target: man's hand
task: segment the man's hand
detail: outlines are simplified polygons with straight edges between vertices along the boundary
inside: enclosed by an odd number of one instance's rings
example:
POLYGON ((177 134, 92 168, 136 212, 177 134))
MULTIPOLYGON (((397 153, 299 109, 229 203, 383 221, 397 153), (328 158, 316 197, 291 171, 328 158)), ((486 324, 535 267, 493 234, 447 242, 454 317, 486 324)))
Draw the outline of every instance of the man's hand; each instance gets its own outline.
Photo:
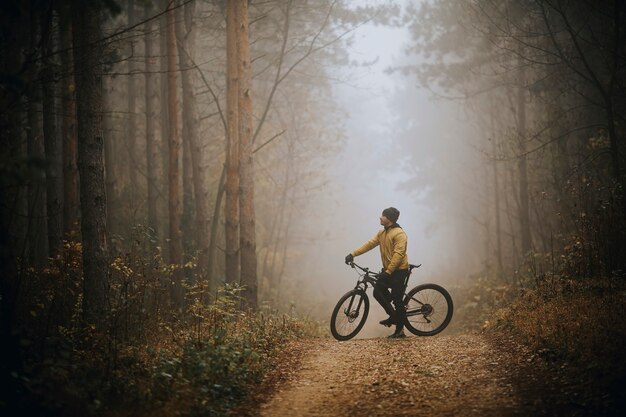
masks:
POLYGON ((390 278, 392 276, 384 270, 382 270, 378 275, 379 280, 385 280, 390 278))
POLYGON ((353 255, 350 252, 345 258, 345 263, 348 264, 352 263, 354 259, 353 255))

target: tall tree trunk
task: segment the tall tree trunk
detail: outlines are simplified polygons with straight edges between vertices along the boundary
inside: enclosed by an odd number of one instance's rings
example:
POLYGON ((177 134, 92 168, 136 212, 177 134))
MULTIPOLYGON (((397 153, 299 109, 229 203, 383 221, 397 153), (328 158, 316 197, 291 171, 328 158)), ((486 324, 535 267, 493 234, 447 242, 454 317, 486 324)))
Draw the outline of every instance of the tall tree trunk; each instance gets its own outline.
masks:
MULTIPOLYGON (((137 208, 138 202, 137 196, 138 192, 137 166, 138 160, 136 151, 137 133, 136 100, 136 76, 137 68, 135 54, 134 36, 130 41, 130 58, 128 58, 128 67, 127 90, 128 106, 127 110, 128 118, 126 123, 125 142, 128 154, 128 168, 130 183, 130 206, 133 211, 137 208)), ((128 0, 127 4, 128 20, 128 26, 131 27, 136 23, 135 12, 135 0, 128 0)))
POLYGON ((500 188, 498 176, 498 165, 497 161, 498 157, 497 140, 497 133, 495 129, 495 107, 490 115, 492 136, 491 140, 492 144, 493 169, 494 181, 494 191, 493 191, 495 218, 496 252, 496 274, 498 278, 503 277, 502 247, 501 234, 501 221, 500 214, 501 216, 500 201, 500 188))
MULTIPOLYGON (((183 120, 181 134, 181 144, 183 153, 182 164, 182 190, 183 195, 181 227, 182 233, 185 238, 183 249, 186 254, 192 254, 195 250, 195 239, 193 221, 194 212, 193 207, 194 202, 193 187, 193 181, 191 149, 187 134, 187 126, 185 125, 184 104, 183 107, 183 120)), ((183 102, 186 100, 183 93, 183 102)))
MULTIPOLYGON (((160 167, 160 171, 164 177, 169 171, 169 152, 166 151, 169 147, 169 113, 167 97, 168 97, 168 81, 167 22, 167 12, 159 18, 160 73, 160 97, 159 101, 160 107, 160 146, 161 152, 160 167)), ((163 216, 162 234, 163 240, 169 233, 169 197, 161 199, 161 212, 168 215, 163 216)), ((159 0, 160 10, 166 10, 170 0, 159 0)), ((164 195, 169 196, 169 181, 163 181, 163 191, 164 195)))
MULTIPOLYGON (((494 188, 495 216, 496 252, 497 268, 496 273, 499 278, 503 276, 502 245, 501 236, 501 223, 500 194, 499 189, 500 187, 498 177, 498 169, 497 162, 494 158, 493 164, 494 178, 494 188)), ((494 151, 495 149, 495 138, 493 139, 494 143, 494 151)))
POLYGON ((118 187, 117 182, 118 176, 123 176, 120 169, 116 165, 115 161, 118 149, 116 145, 120 142, 114 125, 113 114, 114 103, 112 104, 114 88, 111 77, 105 77, 103 80, 104 99, 103 118, 102 122, 104 130, 104 152, 105 174, 105 182, 107 201, 106 209, 107 211, 107 226, 109 234, 114 235, 120 233, 118 225, 120 222, 115 214, 118 208, 118 187))
POLYGON ((238 234, 239 228, 239 114, 239 89, 238 24, 237 12, 240 1, 234 0, 227 0, 227 119, 228 128, 227 135, 227 169, 225 191, 225 275, 227 283, 238 282, 239 278, 238 234))
POLYGON ((188 254, 194 253, 196 248, 196 236, 194 232, 194 195, 193 184, 194 178, 192 164, 192 154, 190 140, 190 128, 192 128, 193 120, 195 109, 195 98, 191 78, 193 73, 188 64, 187 46, 186 39, 187 30, 185 29, 184 10, 180 5, 180 1, 177 1, 176 18, 176 35, 179 64, 179 69, 181 74, 182 94, 182 133, 181 142, 183 150, 183 195, 182 230, 185 237, 184 251, 188 254))
POLYGON ((526 257, 532 248, 530 227, 528 183, 526 149, 526 114, 525 89, 523 85, 520 85, 517 91, 518 95, 517 106, 517 118, 518 148, 519 155, 518 160, 519 187, 520 219, 521 243, 522 255, 526 257))
POLYGON ((221 173, 218 185, 212 219, 211 221, 210 238, 207 261, 209 277, 209 283, 213 289, 219 285, 215 276, 217 271, 215 259, 217 244, 218 229, 223 196, 225 189, 226 165, 224 164, 221 173))
POLYGON ((516 233, 517 227, 517 222, 520 219, 515 218, 515 208, 519 213, 519 203, 517 198, 514 194, 517 189, 515 184, 514 167, 512 161, 511 164, 504 169, 504 173, 509 175, 508 182, 511 186, 503 185, 503 189, 509 189, 513 192, 504 192, 504 211, 507 215, 508 230, 510 231, 509 235, 511 239, 511 245, 513 258, 512 263, 513 270, 517 270, 521 264, 520 259, 520 252, 517 241, 519 233, 516 233), (508 200, 512 197, 515 201, 512 203, 508 200))
MULTIPOLYGON (((181 182, 182 180, 179 161, 181 146, 178 130, 178 106, 176 76, 176 47, 175 24, 175 11, 172 7, 167 13, 167 36, 168 70, 168 108, 169 130, 169 213, 170 264, 182 265, 182 251, 181 228, 182 206, 181 182)), ((178 306, 182 306, 183 296, 180 279, 181 275, 176 273, 172 290, 172 300, 178 306)))
MULTIPOLYGON (((37 59, 41 55, 34 53, 35 60, 31 65, 31 76, 34 81, 28 94, 28 110, 27 149, 32 175, 28 189, 29 215, 28 235, 30 251, 30 260, 33 266, 40 267, 46 263, 48 256, 47 221, 46 216, 46 183, 44 163, 45 159, 45 152, 42 119, 42 99, 40 77, 40 65, 37 59)), ((40 17, 37 11, 31 11, 31 31, 30 46, 32 51, 38 50, 40 37, 40 17)))
MULTIPOLYGON (((33 266, 40 267, 46 263, 48 255, 47 224, 46 217, 46 191, 44 162, 45 158, 41 116, 42 108, 39 101, 41 97, 39 93, 31 92, 28 101, 27 153, 30 161, 31 176, 28 189, 28 234, 30 261, 33 266)), ((41 87, 37 85, 35 89, 41 87)))
POLYGON ((248 15, 248 1, 237 2, 239 9, 237 14, 240 15, 238 41, 240 86, 239 84, 239 106, 240 114, 239 118, 240 168, 240 245, 241 267, 241 282, 245 287, 244 300, 248 308, 256 309, 258 305, 258 289, 256 243, 255 224, 254 195, 253 161, 252 154, 252 138, 253 130, 251 88, 251 68, 248 15))
POLYGON ((98 2, 85 2, 81 0, 74 0, 72 4, 73 14, 73 35, 77 108, 78 164, 80 179, 80 200, 82 212, 81 227, 83 242, 83 266, 84 278, 83 301, 83 312, 86 323, 94 323, 98 326, 103 326, 103 317, 107 307, 108 273, 108 257, 106 219, 106 200, 103 158, 103 142, 101 123, 103 103, 102 67, 100 60, 102 55, 100 8, 98 2))
POLYGON ((203 274, 209 275, 210 227, 211 227, 209 214, 210 202, 209 188, 207 183, 208 173, 208 168, 206 164, 206 151, 198 132, 198 118, 196 110, 196 99, 194 91, 194 72, 195 26, 193 19, 195 12, 195 2, 189 2, 184 7, 184 17, 179 15, 177 27, 178 31, 179 49, 183 94, 183 134, 189 142, 192 160, 195 209, 195 225, 199 257, 198 264, 203 274), (183 22, 185 29, 183 34, 183 22))
POLYGON ((61 153, 57 119, 56 93, 57 88, 53 70, 53 61, 50 57, 53 50, 52 17, 52 8, 42 20, 43 69, 42 73, 43 97, 43 123, 44 143, 46 159, 46 204, 49 252, 53 256, 57 253, 62 237, 62 198, 61 153))
POLYGON ((61 5, 60 12, 60 27, 61 61, 62 70, 65 75, 62 85, 62 124, 63 182, 63 222, 64 234, 67 236, 78 229, 79 215, 79 201, 77 157, 76 118, 74 67, 72 56, 72 37, 71 14, 69 5, 61 5))
POLYGON ((145 95, 146 137, 146 158, 147 180, 148 208, 148 225, 158 237, 159 224, 158 226, 158 211, 157 207, 158 191, 157 185, 158 177, 158 169, 157 169, 159 158, 158 147, 156 141, 156 128, 155 123, 157 119, 157 108, 156 104, 157 94, 157 78, 154 71, 157 59, 154 55, 155 49, 155 38, 152 32, 154 26, 153 22, 150 18, 152 14, 153 10, 149 2, 145 7, 144 21, 146 22, 144 27, 145 55, 145 95))

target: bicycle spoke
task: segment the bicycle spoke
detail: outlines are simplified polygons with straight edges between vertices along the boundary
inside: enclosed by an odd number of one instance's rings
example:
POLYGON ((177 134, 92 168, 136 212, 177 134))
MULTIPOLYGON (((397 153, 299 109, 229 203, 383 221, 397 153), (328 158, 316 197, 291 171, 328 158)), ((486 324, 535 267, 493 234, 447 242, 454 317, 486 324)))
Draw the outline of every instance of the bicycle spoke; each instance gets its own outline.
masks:
POLYGON ((356 326, 355 327, 354 322, 348 322, 350 321, 346 318, 347 319, 343 320, 340 326, 341 332, 339 333, 344 334, 348 334, 352 332, 356 326))
POLYGON ((358 333, 362 327, 367 317, 368 303, 365 293, 356 291, 352 291, 342 297, 336 307, 331 319, 331 331, 334 337, 340 340, 348 340, 358 333))
POLYGON ((407 304, 407 319, 410 325, 418 331, 426 333, 431 332, 439 328, 444 322, 448 314, 448 302, 442 293, 436 289, 432 288, 425 288, 412 295, 407 304))
POLYGON ((340 334, 348 334, 352 332, 356 326, 355 322, 350 322, 349 318, 348 317, 344 317, 340 323, 340 328, 337 330, 340 330, 340 334))

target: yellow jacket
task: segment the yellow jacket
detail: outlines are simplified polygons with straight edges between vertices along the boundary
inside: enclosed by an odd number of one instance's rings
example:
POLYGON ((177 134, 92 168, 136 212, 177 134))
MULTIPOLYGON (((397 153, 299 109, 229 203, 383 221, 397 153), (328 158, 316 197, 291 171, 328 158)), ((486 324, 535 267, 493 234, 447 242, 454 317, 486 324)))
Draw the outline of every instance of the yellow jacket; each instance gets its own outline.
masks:
POLYGON ((409 266, 408 257, 406 253, 407 245, 407 235, 399 225, 395 224, 388 228, 380 230, 374 237, 358 248, 353 251, 352 255, 356 257, 380 245, 381 258, 383 266, 386 272, 390 274, 399 269, 408 269, 409 266))

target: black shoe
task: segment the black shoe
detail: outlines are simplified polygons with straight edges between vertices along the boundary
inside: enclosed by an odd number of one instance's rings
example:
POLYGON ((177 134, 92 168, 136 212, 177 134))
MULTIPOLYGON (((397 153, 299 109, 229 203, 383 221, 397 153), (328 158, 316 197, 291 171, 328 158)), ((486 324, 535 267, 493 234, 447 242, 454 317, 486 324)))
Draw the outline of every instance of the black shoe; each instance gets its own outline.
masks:
POLYGON ((387 337, 391 339, 402 338, 406 338, 406 336, 403 331, 403 329, 399 329, 401 330, 397 330, 391 335, 387 337))
POLYGON ((394 324, 396 324, 395 319, 392 317, 390 317, 386 319, 379 322, 382 325, 389 327, 394 324))

